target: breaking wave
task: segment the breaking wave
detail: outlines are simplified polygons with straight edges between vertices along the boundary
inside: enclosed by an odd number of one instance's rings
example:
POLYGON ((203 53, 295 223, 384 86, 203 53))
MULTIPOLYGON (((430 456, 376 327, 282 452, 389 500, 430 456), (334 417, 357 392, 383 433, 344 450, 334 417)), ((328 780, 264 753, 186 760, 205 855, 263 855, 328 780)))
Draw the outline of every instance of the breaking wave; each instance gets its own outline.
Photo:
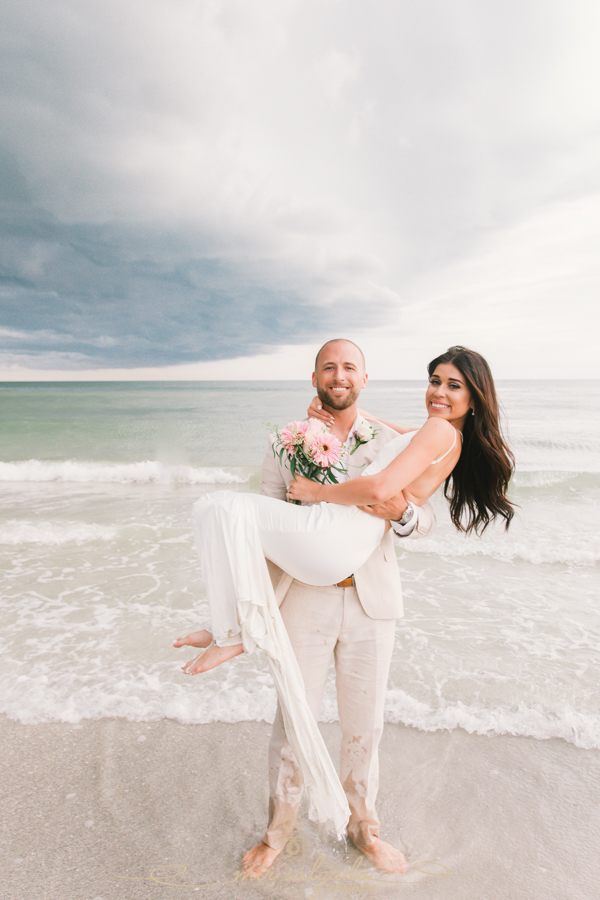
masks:
POLYGON ((146 484, 150 483, 165 484, 241 484, 249 481, 249 476, 240 470, 230 470, 214 467, 196 467, 185 465, 167 465, 157 461, 148 460, 125 464, 117 463, 101 463, 82 461, 49 462, 32 459, 27 461, 13 462, 0 462, 0 482, 48 482, 146 484))

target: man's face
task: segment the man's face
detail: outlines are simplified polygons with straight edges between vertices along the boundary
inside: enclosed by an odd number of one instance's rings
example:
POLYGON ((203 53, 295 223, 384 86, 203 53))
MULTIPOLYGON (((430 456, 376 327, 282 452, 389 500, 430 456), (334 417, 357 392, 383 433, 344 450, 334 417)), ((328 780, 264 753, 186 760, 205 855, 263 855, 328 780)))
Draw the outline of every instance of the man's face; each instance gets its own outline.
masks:
POLYGON ((337 341, 325 346, 320 353, 316 369, 312 377, 312 382, 322 403, 334 410, 344 410, 356 403, 361 390, 365 387, 368 377, 365 372, 363 358, 358 348, 351 343, 344 341, 337 341))

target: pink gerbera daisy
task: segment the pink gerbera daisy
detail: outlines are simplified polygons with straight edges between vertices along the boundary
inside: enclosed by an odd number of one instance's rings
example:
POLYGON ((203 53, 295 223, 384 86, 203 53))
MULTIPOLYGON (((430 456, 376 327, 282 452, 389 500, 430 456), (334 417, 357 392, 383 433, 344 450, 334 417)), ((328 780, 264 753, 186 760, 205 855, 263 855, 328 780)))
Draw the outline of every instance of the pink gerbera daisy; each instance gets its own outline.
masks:
POLYGON ((315 435, 316 440, 311 449, 314 461, 323 468, 328 468, 337 464, 341 456, 342 444, 336 436, 326 433, 315 435))

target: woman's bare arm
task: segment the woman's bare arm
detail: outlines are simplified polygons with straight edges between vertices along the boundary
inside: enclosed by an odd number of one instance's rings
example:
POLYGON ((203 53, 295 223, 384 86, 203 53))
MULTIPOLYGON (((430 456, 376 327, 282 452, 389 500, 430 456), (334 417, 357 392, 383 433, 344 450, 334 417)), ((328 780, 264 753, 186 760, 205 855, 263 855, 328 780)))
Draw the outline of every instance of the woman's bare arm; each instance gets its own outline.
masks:
POLYGON ((454 429, 447 421, 437 418, 430 418, 406 448, 381 472, 370 476, 361 476, 337 485, 321 485, 303 478, 291 482, 288 494, 289 498, 313 502, 323 501, 345 505, 362 505, 385 502, 398 494, 426 470, 433 460, 445 450, 453 436, 454 429))

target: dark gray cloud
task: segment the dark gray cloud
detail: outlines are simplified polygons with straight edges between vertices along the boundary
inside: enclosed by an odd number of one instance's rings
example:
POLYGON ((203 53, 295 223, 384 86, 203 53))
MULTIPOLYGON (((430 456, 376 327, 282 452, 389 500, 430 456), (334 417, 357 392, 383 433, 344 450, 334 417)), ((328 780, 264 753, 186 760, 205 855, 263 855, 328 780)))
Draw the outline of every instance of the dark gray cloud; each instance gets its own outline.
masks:
MULTIPOLYGON (((270 279, 209 252, 210 238, 174 230, 166 231, 141 227, 105 225, 63 225, 32 214, 30 220, 4 221, 0 243, 1 340, 6 351, 33 366, 46 367, 50 361, 61 361, 69 368, 155 366, 256 354, 284 342, 313 340, 340 327, 340 306, 309 301, 311 293, 327 290, 328 285, 315 278, 312 285, 305 276, 299 285, 272 287, 270 279)), ((353 297, 350 289, 338 299, 343 308, 344 327, 358 327, 365 319, 364 297, 353 297)), ((370 325, 380 324, 386 316, 386 303, 381 300, 370 314, 370 325)))

